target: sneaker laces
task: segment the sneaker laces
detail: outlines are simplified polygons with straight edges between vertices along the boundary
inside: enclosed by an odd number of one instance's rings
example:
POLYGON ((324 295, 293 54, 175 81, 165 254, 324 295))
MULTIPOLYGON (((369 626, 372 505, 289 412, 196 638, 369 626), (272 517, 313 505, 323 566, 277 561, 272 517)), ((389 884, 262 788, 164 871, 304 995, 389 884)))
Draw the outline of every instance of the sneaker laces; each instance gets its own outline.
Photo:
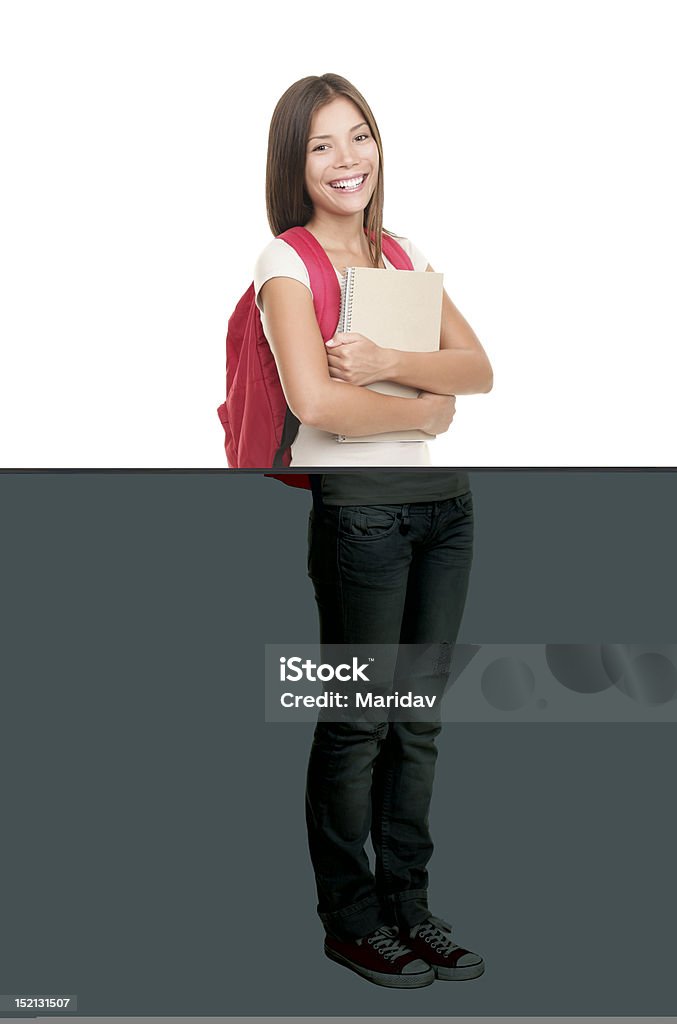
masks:
POLYGON ((432 949, 437 951, 446 957, 454 950, 460 948, 451 938, 451 925, 441 919, 432 916, 423 922, 411 929, 411 936, 420 938, 430 945, 432 949))
POLYGON ((392 962, 402 955, 411 953, 411 949, 397 939, 398 934, 396 929, 386 926, 382 926, 371 935, 360 941, 366 942, 370 945, 387 960, 392 962))

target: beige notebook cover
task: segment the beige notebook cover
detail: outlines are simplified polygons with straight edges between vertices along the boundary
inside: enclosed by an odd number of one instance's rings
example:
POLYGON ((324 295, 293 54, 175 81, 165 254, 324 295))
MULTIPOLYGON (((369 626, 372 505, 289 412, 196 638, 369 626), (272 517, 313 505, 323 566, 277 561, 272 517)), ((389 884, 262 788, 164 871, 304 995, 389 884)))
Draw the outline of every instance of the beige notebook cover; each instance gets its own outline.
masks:
MULTIPOLYGON (((439 273, 356 267, 347 269, 340 316, 337 331, 361 333, 379 346, 406 351, 434 351, 439 349, 443 284, 443 275, 439 273)), ((338 441, 350 443, 382 441, 414 441, 429 440, 431 436, 419 430, 408 430, 357 437, 338 436, 338 441)), ((416 389, 388 381, 367 385, 371 390, 398 397, 415 398, 419 393, 416 389)))

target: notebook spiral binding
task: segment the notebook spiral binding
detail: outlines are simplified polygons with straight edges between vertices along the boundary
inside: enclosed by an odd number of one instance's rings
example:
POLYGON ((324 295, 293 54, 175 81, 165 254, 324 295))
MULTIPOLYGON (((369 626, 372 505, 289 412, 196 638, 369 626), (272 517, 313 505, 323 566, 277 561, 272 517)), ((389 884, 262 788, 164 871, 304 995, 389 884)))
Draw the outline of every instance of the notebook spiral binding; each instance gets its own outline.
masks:
MULTIPOLYGON (((354 268, 348 267, 346 271, 345 279, 342 283, 341 303, 338 328, 338 332, 350 332, 352 323, 352 311, 354 288, 354 268)), ((346 441, 345 435, 335 434, 336 441, 346 441)))
POLYGON ((355 279, 353 267, 347 267, 342 299, 341 312, 339 321, 340 325, 339 330, 346 333, 350 331, 352 326, 352 313, 355 279))

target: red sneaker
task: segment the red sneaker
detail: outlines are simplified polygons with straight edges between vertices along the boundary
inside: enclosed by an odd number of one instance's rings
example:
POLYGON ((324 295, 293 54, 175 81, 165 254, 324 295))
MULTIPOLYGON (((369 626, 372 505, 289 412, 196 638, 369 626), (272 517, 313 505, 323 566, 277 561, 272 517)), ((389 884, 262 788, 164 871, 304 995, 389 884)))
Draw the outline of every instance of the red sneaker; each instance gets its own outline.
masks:
POLYGON ((325 939, 324 951, 327 957, 345 966, 375 984, 395 988, 416 988, 430 985, 435 979, 435 972, 428 963, 421 959, 398 936, 396 929, 384 926, 368 936, 354 941, 341 941, 328 934, 325 939))
POLYGON ((486 969, 482 956, 456 945, 451 938, 451 925, 441 919, 432 917, 413 927, 408 934, 402 930, 401 938, 413 952, 431 965, 438 980, 466 980, 479 977, 486 969))

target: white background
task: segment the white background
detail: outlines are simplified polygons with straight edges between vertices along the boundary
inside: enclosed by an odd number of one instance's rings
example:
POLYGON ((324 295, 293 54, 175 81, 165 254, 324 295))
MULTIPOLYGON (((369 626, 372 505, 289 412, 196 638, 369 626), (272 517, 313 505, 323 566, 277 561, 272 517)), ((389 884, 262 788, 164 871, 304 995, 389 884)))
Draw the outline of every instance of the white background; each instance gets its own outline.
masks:
POLYGON ((445 278, 446 289, 482 339, 495 369, 495 389, 490 395, 461 398, 452 430, 432 446, 436 464, 484 466, 669 465, 677 463, 676 344, 677 166, 675 120, 677 73, 673 2, 484 0, 441 4, 350 2, 229 3, 206 0, 0 2, 0 74, 2 146, 0 464, 6 467, 224 467, 223 434, 215 411, 225 394, 225 331, 228 315, 251 280, 255 258, 271 236, 265 215, 264 178, 269 120, 278 97, 297 78, 332 71, 351 79, 372 106, 384 140, 386 197, 384 226, 410 237, 445 278))

